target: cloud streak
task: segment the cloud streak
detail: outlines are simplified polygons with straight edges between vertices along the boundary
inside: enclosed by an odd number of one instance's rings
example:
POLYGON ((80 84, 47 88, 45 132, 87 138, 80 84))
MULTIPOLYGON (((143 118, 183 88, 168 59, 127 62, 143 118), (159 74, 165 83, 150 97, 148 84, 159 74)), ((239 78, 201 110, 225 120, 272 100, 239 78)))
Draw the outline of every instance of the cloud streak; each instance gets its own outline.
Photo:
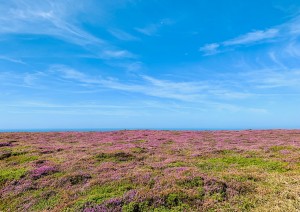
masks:
POLYGON ((253 45, 258 43, 262 43, 273 42, 280 40, 290 40, 292 41, 300 35, 300 15, 287 22, 277 26, 264 30, 256 30, 236 37, 219 43, 214 43, 206 44, 199 48, 199 51, 206 55, 212 55, 223 52, 227 49, 233 49, 237 48, 241 46, 253 45))
POLYGON ((124 41, 137 41, 140 39, 124 31, 117 29, 111 29, 109 30, 108 30, 110 34, 117 38, 118 39, 124 41))
MULTIPOLYGON (((54 1, 46 0, 38 3, 28 0, 12 0, 1 5, 0 10, 1 15, 0 18, 0 35, 15 34, 22 34, 45 35, 65 41, 81 47, 90 52, 100 59, 105 60, 117 60, 131 58, 135 58, 134 54, 126 50, 118 48, 109 42, 84 30, 77 21, 75 17, 85 11, 85 9, 79 1, 77 5, 72 1, 54 1)), ((113 29, 112 33, 120 38, 127 39, 133 39, 134 37, 124 32, 113 29)))
POLYGON ((163 19, 158 22, 159 23, 154 23, 147 25, 143 27, 136 27, 135 30, 138 31, 138 32, 148 36, 153 36, 157 35, 158 32, 162 27, 172 25, 173 23, 174 22, 170 19, 163 19))
POLYGON ((25 65, 26 63, 19 59, 17 59, 10 57, 2 55, 0 55, 0 60, 3 60, 8 61, 14 63, 21 64, 25 65))
POLYGON ((277 29, 269 29, 267 30, 259 30, 245 34, 231 40, 226 41, 222 43, 225 46, 245 45, 246 45, 271 39, 277 37, 279 33, 279 30, 277 29))

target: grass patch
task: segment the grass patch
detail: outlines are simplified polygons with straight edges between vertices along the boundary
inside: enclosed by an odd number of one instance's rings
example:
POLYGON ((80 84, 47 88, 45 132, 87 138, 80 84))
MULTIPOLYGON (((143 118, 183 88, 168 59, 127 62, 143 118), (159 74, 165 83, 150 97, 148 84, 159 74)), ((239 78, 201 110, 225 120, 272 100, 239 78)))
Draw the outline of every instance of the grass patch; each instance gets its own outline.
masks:
POLYGON ((145 202, 139 202, 141 203, 135 202, 131 202, 128 204, 123 205, 122 210, 124 212, 132 212, 149 211, 150 209, 149 202, 147 201, 143 201, 145 202))
POLYGON ((90 205, 96 204, 100 204, 104 202, 106 200, 111 198, 120 197, 124 195, 124 193, 134 188, 135 187, 131 184, 126 182, 117 182, 119 183, 115 183, 103 185, 97 185, 84 192, 83 192, 79 195, 81 196, 77 201, 73 207, 75 210, 82 210, 86 204, 92 204, 90 205))
POLYGON ((49 191, 40 196, 39 196, 35 198, 39 199, 37 203, 32 207, 32 210, 37 211, 41 211, 54 209, 56 205, 60 202, 61 198, 62 197, 58 194, 52 191, 49 191))
POLYGON ((130 150, 134 153, 138 153, 138 154, 142 153, 146 153, 147 151, 147 149, 142 147, 135 147, 130 150))
POLYGON ((240 155, 237 155, 233 156, 227 156, 215 158, 209 158, 198 163, 198 166, 200 169, 207 170, 221 171, 223 170, 231 167, 242 168, 257 167, 267 171, 284 172, 288 170, 287 167, 287 163, 278 161, 273 161, 260 158, 256 157, 245 157, 240 155))
POLYGON ((37 160, 39 157, 35 155, 31 155, 21 154, 17 155, 11 154, 14 155, 10 157, 5 161, 9 162, 18 163, 16 164, 21 164, 37 160))
POLYGON ((191 189, 195 187, 203 187, 204 184, 203 179, 202 177, 193 177, 195 178, 181 180, 177 182, 177 186, 178 184, 179 186, 187 189, 191 189))
POLYGON ((23 168, 12 168, 8 167, 10 168, 1 168, 0 171, 0 184, 1 184, 8 180, 17 180, 19 179, 27 173, 27 169, 23 168))
POLYGON ((189 205, 182 202, 182 195, 177 194, 175 193, 171 193, 165 197, 164 204, 160 206, 156 206, 156 207, 151 204, 151 201, 135 202, 131 202, 127 204, 123 205, 122 210, 124 212, 146 212, 150 211, 155 212, 176 212, 189 211, 190 207, 189 205))
POLYGON ((168 140, 163 143, 165 145, 170 145, 176 143, 172 140, 168 140))
POLYGON ((180 161, 174 161, 176 162, 172 162, 168 164, 168 167, 186 167, 187 165, 187 163, 180 161))
POLYGON ((271 149, 270 150, 274 152, 278 152, 282 150, 295 150, 295 147, 291 146, 273 146, 269 148, 271 149))

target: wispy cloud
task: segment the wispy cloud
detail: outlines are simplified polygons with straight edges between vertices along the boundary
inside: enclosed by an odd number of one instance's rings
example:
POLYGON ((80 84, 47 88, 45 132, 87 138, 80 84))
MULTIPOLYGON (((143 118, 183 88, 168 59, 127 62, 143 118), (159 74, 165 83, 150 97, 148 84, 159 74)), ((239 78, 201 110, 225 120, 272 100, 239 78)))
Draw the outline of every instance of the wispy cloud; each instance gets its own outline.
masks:
POLYGON ((222 43, 225 46, 244 45, 250 44, 258 42, 263 41, 274 38, 277 36, 278 36, 279 30, 277 29, 270 29, 266 30, 260 30, 248 33, 244 35, 238 37, 231 40, 226 41, 222 43))
POLYGON ((300 87, 300 70, 292 70, 280 72, 276 71, 268 70, 270 71, 267 70, 263 71, 257 71, 247 72, 240 75, 245 77, 249 80, 246 80, 251 83, 255 88, 265 89, 280 88, 288 88, 297 89, 297 91, 300 87))
POLYGON ((211 43, 213 44, 207 44, 202 47, 199 49, 200 51, 205 53, 205 55, 210 55, 215 54, 219 52, 218 48, 220 47, 220 44, 216 43, 211 43))
POLYGON ((22 64, 25 65, 26 63, 19 59, 17 59, 10 57, 2 55, 0 55, 0 60, 3 60, 8 61, 14 63, 22 64))
POLYGON ((288 43, 288 46, 287 44, 283 51, 289 56, 293 57, 298 58, 300 57, 300 44, 298 42, 292 41, 288 43))
POLYGON ((260 42, 269 41, 270 41, 270 39, 276 38, 279 34, 279 29, 273 28, 271 29, 263 30, 259 30, 251 32, 248 33, 237 37, 233 39, 229 40, 219 43, 215 43, 207 44, 200 48, 199 50, 205 54, 206 55, 212 55, 221 52, 221 48, 232 47, 244 45, 248 45, 260 42))
MULTIPOLYGON (((0 18, 0 36, 4 34, 26 34, 45 35, 57 38, 76 45, 80 46, 93 54, 100 59, 115 59, 132 58, 134 54, 126 50, 122 49, 99 37, 92 34, 81 27, 81 25, 76 18, 76 15, 83 13, 85 10, 81 3, 75 3, 71 1, 54 1, 46 0, 38 4, 35 2, 28 0, 12 0, 1 5, 0 10, 1 15, 0 18)), ((116 37, 117 36, 127 39, 132 39, 129 34, 117 30, 112 31, 116 37)))
POLYGON ((144 65, 143 64, 142 62, 138 61, 127 61, 117 62, 115 61, 108 64, 113 67, 118 67, 129 72, 136 72, 142 70, 144 65))
POLYGON ((12 86, 34 89, 41 89, 48 90, 50 85, 53 91, 63 89, 63 92, 79 93, 96 92, 101 92, 104 90, 119 91, 131 94, 141 94, 150 97, 166 100, 170 100, 200 104, 201 103, 223 103, 228 101, 243 100, 259 98, 262 96, 267 97, 286 94, 291 95, 297 95, 300 88, 300 73, 299 69, 288 69, 284 71, 278 72, 278 69, 262 69, 245 71, 241 71, 234 74, 230 73, 224 73, 220 76, 223 80, 214 80, 209 78, 201 79, 186 80, 182 81, 171 78, 164 79, 147 75, 136 74, 129 79, 123 79, 108 77, 98 74, 89 74, 67 66, 61 65, 53 65, 49 70, 42 72, 25 73, 16 75, 12 72, 2 72, 0 75, 0 84, 7 89, 12 86))
POLYGON ((159 24, 151 24, 149 25, 148 25, 142 28, 135 28, 137 31, 148 36, 150 36, 155 35, 158 30, 160 26, 159 24))
POLYGON ((80 45, 84 45, 92 43, 103 43, 102 40, 88 33, 75 25, 71 23, 68 16, 72 11, 77 10, 77 8, 66 3, 55 1, 54 2, 46 0, 39 4, 26 0, 16 1, 14 0, 2 5, 2 13, 0 21, 0 33, 16 33, 39 34, 43 34, 57 37, 66 41, 74 43, 80 45))
POLYGON ((112 58, 116 59, 123 58, 136 58, 137 56, 128 51, 124 50, 106 50, 104 51, 103 52, 103 56, 107 58, 112 58))
POLYGON ((293 40, 300 35, 300 15, 299 15, 287 22, 277 26, 264 30, 255 30, 242 35, 240 35, 235 38, 231 39, 218 43, 214 43, 206 44, 198 49, 205 55, 211 55, 219 53, 229 48, 234 49, 240 46, 255 45, 253 44, 271 42, 280 40, 293 40))
POLYGON ((136 27, 135 30, 143 34, 148 36, 152 36, 157 35, 158 31, 163 27, 165 26, 172 25, 174 22, 170 19, 163 19, 158 22, 159 23, 154 23, 147 25, 143 27, 136 27))
POLYGON ((108 31, 115 37, 120 40, 127 41, 135 41, 139 40, 139 38, 135 36, 133 36, 133 35, 121 30, 117 29, 109 29, 108 31))
POLYGON ((159 79, 148 75, 138 75, 133 79, 125 82, 115 78, 105 77, 100 75, 94 76, 88 75, 80 71, 64 66, 59 65, 51 67, 50 72, 66 80, 71 80, 75 82, 79 82, 79 85, 92 87, 92 89, 101 88, 123 91, 131 93, 138 93, 149 96, 166 99, 170 99, 188 102, 206 102, 210 99, 218 99, 221 101, 228 99, 244 99, 254 95, 246 91, 242 92, 242 88, 238 91, 231 85, 241 81, 241 79, 237 79, 237 81, 228 83, 210 80, 194 81, 179 81, 159 79))
MULTIPOLYGON (((161 103, 172 101, 168 106, 173 110, 180 110, 181 106, 183 111, 188 111, 189 104, 191 109, 195 110, 195 108, 225 110, 231 111, 266 112, 264 108, 252 106, 243 106, 242 102, 251 101, 260 98, 267 99, 271 99, 276 95, 282 96, 282 94, 288 93, 288 95, 300 95, 296 93, 300 88, 300 72, 296 70, 290 71, 280 74, 270 70, 262 70, 243 72, 233 74, 223 75, 223 80, 219 81, 215 80, 185 80, 163 79, 147 75, 135 75, 132 79, 122 80, 117 78, 105 77, 100 74, 89 74, 67 66, 61 65, 55 65, 48 70, 43 72, 27 73, 16 75, 12 73, 0 74, 0 84, 7 89, 12 86, 23 86, 27 89, 32 89, 49 92, 49 86, 51 86, 51 92, 65 95, 68 93, 71 95, 89 95, 85 92, 95 92, 101 94, 105 91, 114 92, 118 91, 129 96, 143 95, 148 99, 156 100, 161 103), (277 88, 289 88, 283 90, 277 88)), ((40 105, 42 108, 50 108, 55 111, 61 111, 66 108, 79 112, 85 108, 92 111, 102 107, 93 103, 86 103, 78 106, 74 105, 40 105)), ((27 104, 28 106, 39 107, 38 105, 27 104)))
POLYGON ((287 66, 282 63, 274 51, 271 51, 267 54, 269 54, 269 56, 271 59, 275 64, 276 65, 279 67, 280 67, 284 70, 287 70, 288 68, 287 66))

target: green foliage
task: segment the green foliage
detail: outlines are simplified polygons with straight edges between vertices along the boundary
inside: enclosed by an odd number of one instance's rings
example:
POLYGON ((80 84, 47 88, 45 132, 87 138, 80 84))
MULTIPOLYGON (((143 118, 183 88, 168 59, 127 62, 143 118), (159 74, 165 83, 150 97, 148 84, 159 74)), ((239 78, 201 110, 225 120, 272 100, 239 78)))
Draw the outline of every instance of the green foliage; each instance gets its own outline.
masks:
POLYGON ((188 165, 184 162, 180 161, 175 161, 177 162, 172 162, 168 164, 168 167, 184 167, 188 165))
POLYGON ((148 141, 144 139, 139 139, 141 140, 136 140, 135 143, 144 143, 148 142, 148 141))
POLYGON ((131 151, 134 153, 143 153, 147 152, 145 148, 141 147, 134 147, 136 148, 132 148, 131 151))
POLYGON ((172 140, 168 140, 163 143, 165 145, 170 145, 174 143, 174 141, 172 140))
POLYGON ((3 168, 0 168, 0 184, 8 180, 17 180, 19 179, 27 173, 27 169, 23 168, 16 168, 7 167, 3 168))
POLYGON ((219 202, 223 201, 225 197, 225 193, 223 192, 218 192, 211 194, 209 198, 210 198, 218 202, 219 202))
POLYGON ((231 156, 227 156, 215 158, 209 158, 205 160, 202 160, 198 165, 199 168, 204 170, 208 170, 221 171, 227 168, 232 167, 242 168, 257 167, 262 169, 268 171, 282 172, 287 171, 287 164, 283 162, 277 161, 273 161, 255 157, 244 157, 240 155, 235 155, 231 156))
POLYGON ((181 202, 180 198, 178 194, 174 194, 172 193, 168 195, 166 199, 166 204, 169 208, 170 207, 178 206, 181 202))
POLYGON ((37 211, 45 210, 49 210, 54 209, 56 205, 60 202, 61 198, 61 196, 52 191, 48 192, 47 192, 37 197, 38 201, 32 208, 32 210, 37 211))
POLYGON ((202 177, 195 177, 191 179, 187 179, 179 181, 176 183, 182 187, 186 188, 187 189, 191 189, 195 187, 203 187, 203 181, 202 177))
POLYGON ((123 205, 122 210, 124 212, 138 212, 149 211, 151 207, 149 205, 148 201, 143 201, 145 202, 139 202, 141 203, 135 202, 131 202, 128 204, 123 205))
POLYGON ((19 154, 17 154, 17 155, 9 157, 7 160, 7 162, 11 162, 19 164, 27 163, 38 159, 39 157, 35 155, 19 154))
POLYGON ((78 209, 82 208, 86 203, 89 203, 100 204, 104 201, 111 198, 123 196, 124 193, 132 189, 133 185, 129 183, 125 182, 114 182, 114 183, 102 185, 97 185, 91 188, 90 189, 79 194, 80 196, 74 207, 78 209))
POLYGON ((296 147, 288 146, 275 146, 277 145, 270 147, 270 150, 274 152, 278 152, 282 150, 294 150, 295 148, 296 147))
MULTIPOLYGON (((143 201, 145 202, 136 203, 138 202, 132 202, 128 204, 126 204, 122 207, 122 211, 125 212, 150 212, 148 211, 155 212, 179 212, 186 211, 190 208, 187 204, 179 203, 179 205, 173 206, 161 206, 156 208, 150 205, 148 201, 143 201)), ((172 197, 170 197, 170 198, 174 198, 172 197)), ((169 200, 172 201, 174 200, 169 200)), ((174 197, 175 198, 175 195, 174 197)))
POLYGON ((189 205, 185 204, 180 204, 180 205, 170 208, 162 206, 157 208, 155 208, 154 207, 153 212, 177 212, 190 211, 187 209, 190 209, 189 205))

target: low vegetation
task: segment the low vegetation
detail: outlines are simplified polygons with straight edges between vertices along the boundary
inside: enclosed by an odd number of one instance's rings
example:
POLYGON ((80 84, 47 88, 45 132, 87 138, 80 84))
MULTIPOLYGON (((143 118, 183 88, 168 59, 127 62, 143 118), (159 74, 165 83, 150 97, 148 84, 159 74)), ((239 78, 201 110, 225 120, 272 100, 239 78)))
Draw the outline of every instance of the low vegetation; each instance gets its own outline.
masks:
POLYGON ((144 211, 300 211, 300 131, 296 130, 226 131, 149 131, 145 130, 131 131, 125 131, 111 132, 84 132, 14 133, 0 133, 0 211, 82 211, 86 212, 111 211, 137 212, 144 211))

